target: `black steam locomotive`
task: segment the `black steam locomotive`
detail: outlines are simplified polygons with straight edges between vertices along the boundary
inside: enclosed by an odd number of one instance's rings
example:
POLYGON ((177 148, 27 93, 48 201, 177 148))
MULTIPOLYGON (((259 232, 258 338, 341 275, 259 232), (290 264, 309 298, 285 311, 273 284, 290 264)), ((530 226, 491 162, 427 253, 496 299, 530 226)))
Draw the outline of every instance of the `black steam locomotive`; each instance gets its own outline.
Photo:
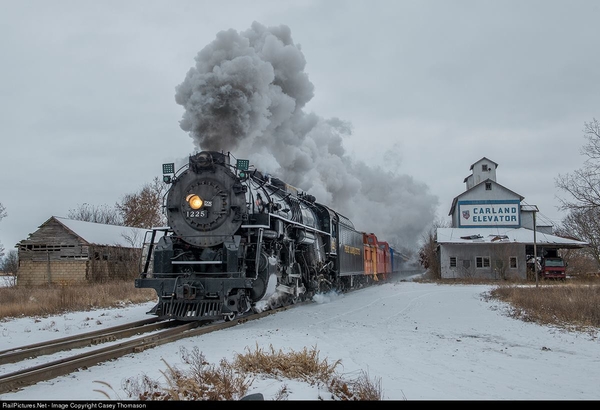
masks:
POLYGON ((248 160, 237 159, 233 165, 231 154, 211 151, 204 151, 189 157, 189 164, 175 173, 173 164, 163 164, 164 182, 171 184, 166 196, 165 209, 169 227, 153 229, 144 252, 146 256, 140 277, 135 282, 136 288, 154 288, 160 301, 149 313, 162 317, 180 320, 230 320, 249 311, 259 311, 310 299, 314 294, 334 289, 343 291, 379 279, 392 270, 391 266, 378 269, 376 258, 380 250, 377 244, 368 246, 371 236, 356 230, 350 220, 332 209, 316 202, 315 198, 276 178, 265 175, 249 166, 248 160))

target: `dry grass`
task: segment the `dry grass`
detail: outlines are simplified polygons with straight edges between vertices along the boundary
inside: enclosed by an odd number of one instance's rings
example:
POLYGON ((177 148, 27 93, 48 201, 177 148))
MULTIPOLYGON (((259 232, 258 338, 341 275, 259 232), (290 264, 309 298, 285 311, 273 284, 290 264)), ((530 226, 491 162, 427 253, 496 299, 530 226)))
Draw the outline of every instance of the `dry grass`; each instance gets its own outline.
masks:
POLYGON ((0 319, 28 316, 41 316, 61 314, 70 311, 84 311, 99 308, 116 307, 131 303, 140 303, 157 300, 156 293, 151 289, 135 289, 133 281, 117 281, 102 284, 62 285, 52 285, 41 287, 0 287, 0 319))
POLYGON ((509 303, 511 307, 511 315, 521 320, 562 327, 577 330, 596 329, 600 328, 600 283, 565 283, 559 282, 549 283, 545 282, 537 286, 529 284, 525 285, 509 285, 499 286, 490 292, 490 297, 509 303))
POLYGON ((269 351, 264 351, 256 346, 256 350, 252 352, 247 349, 247 353, 243 355, 237 355, 234 362, 234 367, 239 370, 248 373, 259 372, 274 376, 278 376, 309 381, 329 380, 335 372, 335 368, 340 364, 340 360, 330 364, 326 360, 320 361, 318 357, 319 352, 314 348, 310 350, 305 347, 301 352, 290 351, 287 355, 280 350, 276 352, 271 345, 269 351))
MULTIPOLYGON (((237 354, 232 362, 222 361, 217 365, 209 364, 196 346, 191 353, 184 349, 180 351, 183 361, 190 367, 186 372, 166 364, 166 370, 161 372, 167 382, 161 383, 145 376, 125 380, 123 387, 129 397, 138 400, 179 400, 196 401, 203 400, 218 401, 241 400, 247 393, 256 377, 268 377, 282 380, 282 385, 275 397, 276 402, 288 398, 288 389, 283 380, 296 379, 321 387, 331 396, 327 399, 342 401, 374 401, 382 400, 382 393, 380 381, 372 382, 364 372, 356 380, 346 380, 335 371, 342 361, 330 363, 326 359, 320 360, 318 350, 304 348, 301 352, 276 350, 272 346, 267 350, 260 349, 258 345, 254 351, 247 349, 245 354, 237 354)), ((110 395, 103 391, 97 390, 110 399, 110 395)), ((109 387, 106 383, 100 382, 109 387)))
POLYGON ((234 368, 227 362, 223 361, 218 365, 212 365, 208 363, 198 349, 194 348, 193 352, 189 355, 184 349, 181 356, 190 369, 185 371, 172 367, 163 361, 167 367, 165 371, 161 371, 166 381, 164 385, 143 375, 140 379, 134 378, 126 379, 123 386, 128 395, 138 400, 165 401, 179 400, 192 401, 201 400, 220 401, 239 400, 245 395, 251 382, 248 378, 235 372, 234 368))
POLYGON ((494 289, 490 291, 488 297, 508 303, 511 308, 511 316, 524 321, 535 322, 544 325, 552 325, 574 330, 585 330, 598 331, 600 327, 600 276, 594 275, 578 275, 565 281, 555 280, 540 280, 537 284, 531 281, 515 280, 491 281, 477 278, 432 280, 425 278, 417 281, 442 284, 471 285, 496 285, 494 289))

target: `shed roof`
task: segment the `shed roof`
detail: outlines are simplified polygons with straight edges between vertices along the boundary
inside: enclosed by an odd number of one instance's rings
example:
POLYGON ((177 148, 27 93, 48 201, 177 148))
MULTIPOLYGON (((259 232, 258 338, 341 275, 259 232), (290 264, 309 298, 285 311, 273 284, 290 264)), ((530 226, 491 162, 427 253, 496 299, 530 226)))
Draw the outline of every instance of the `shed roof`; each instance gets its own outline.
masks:
POLYGON ((54 219, 72 233, 80 238, 89 244, 112 246, 117 246, 141 248, 144 240, 145 235, 148 229, 137 228, 89 222, 53 216, 44 222, 40 227, 54 219))
MULTIPOLYGON (((512 242, 534 245, 534 231, 526 228, 505 228, 499 227, 497 228, 437 228, 437 242, 443 244, 466 244, 483 243, 512 242)), ((535 235, 535 245, 559 248, 583 248, 589 246, 588 243, 578 240, 565 238, 543 233, 536 230, 535 235)))

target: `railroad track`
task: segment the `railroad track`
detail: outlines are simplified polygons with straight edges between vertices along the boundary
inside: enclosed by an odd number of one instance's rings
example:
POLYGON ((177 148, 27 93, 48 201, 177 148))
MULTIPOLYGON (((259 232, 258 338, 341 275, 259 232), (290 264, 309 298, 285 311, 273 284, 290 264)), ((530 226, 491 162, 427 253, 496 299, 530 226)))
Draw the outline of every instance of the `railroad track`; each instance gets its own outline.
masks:
POLYGON ((166 321, 162 321, 158 318, 151 318, 145 320, 76 335, 48 341, 14 348, 0 351, 0 365, 16 362, 62 351, 96 345, 140 334, 162 329, 173 325, 173 322, 166 321))
POLYGON ((5 393, 71 373, 81 368, 86 368, 130 354, 138 353, 151 348, 185 338, 201 335, 231 327, 249 321, 259 319, 304 303, 299 303, 241 317, 227 322, 219 322, 202 325, 198 322, 165 321, 155 318, 84 334, 16 348, 8 350, 0 351, 0 364, 13 363, 32 358, 62 351, 115 341, 144 333, 150 334, 134 338, 79 354, 5 374, 0 375, 0 394, 5 393))

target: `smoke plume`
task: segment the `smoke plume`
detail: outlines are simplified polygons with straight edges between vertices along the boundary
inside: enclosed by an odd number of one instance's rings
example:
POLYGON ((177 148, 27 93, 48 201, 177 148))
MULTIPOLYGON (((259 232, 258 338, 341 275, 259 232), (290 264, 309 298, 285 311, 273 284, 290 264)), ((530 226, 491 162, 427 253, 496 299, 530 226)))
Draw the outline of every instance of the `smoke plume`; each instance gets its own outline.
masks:
POLYGON ((390 171, 352 159, 345 152, 343 140, 353 132, 351 124, 337 118, 324 119, 313 113, 307 113, 302 109, 314 95, 314 87, 304 70, 306 62, 300 47, 293 42, 290 29, 284 25, 268 28, 254 21, 249 30, 240 33, 232 29, 219 32, 214 41, 203 48, 195 58, 197 64, 188 71, 185 79, 176 89, 175 101, 186 109, 179 126, 189 133, 197 149, 230 152, 238 158, 248 158, 259 170, 276 176, 282 180, 316 197, 318 202, 329 206, 351 219, 358 230, 376 233, 378 239, 387 241, 398 250, 414 250, 424 231, 434 218, 438 198, 430 194, 427 186, 406 175, 396 175, 390 171))

